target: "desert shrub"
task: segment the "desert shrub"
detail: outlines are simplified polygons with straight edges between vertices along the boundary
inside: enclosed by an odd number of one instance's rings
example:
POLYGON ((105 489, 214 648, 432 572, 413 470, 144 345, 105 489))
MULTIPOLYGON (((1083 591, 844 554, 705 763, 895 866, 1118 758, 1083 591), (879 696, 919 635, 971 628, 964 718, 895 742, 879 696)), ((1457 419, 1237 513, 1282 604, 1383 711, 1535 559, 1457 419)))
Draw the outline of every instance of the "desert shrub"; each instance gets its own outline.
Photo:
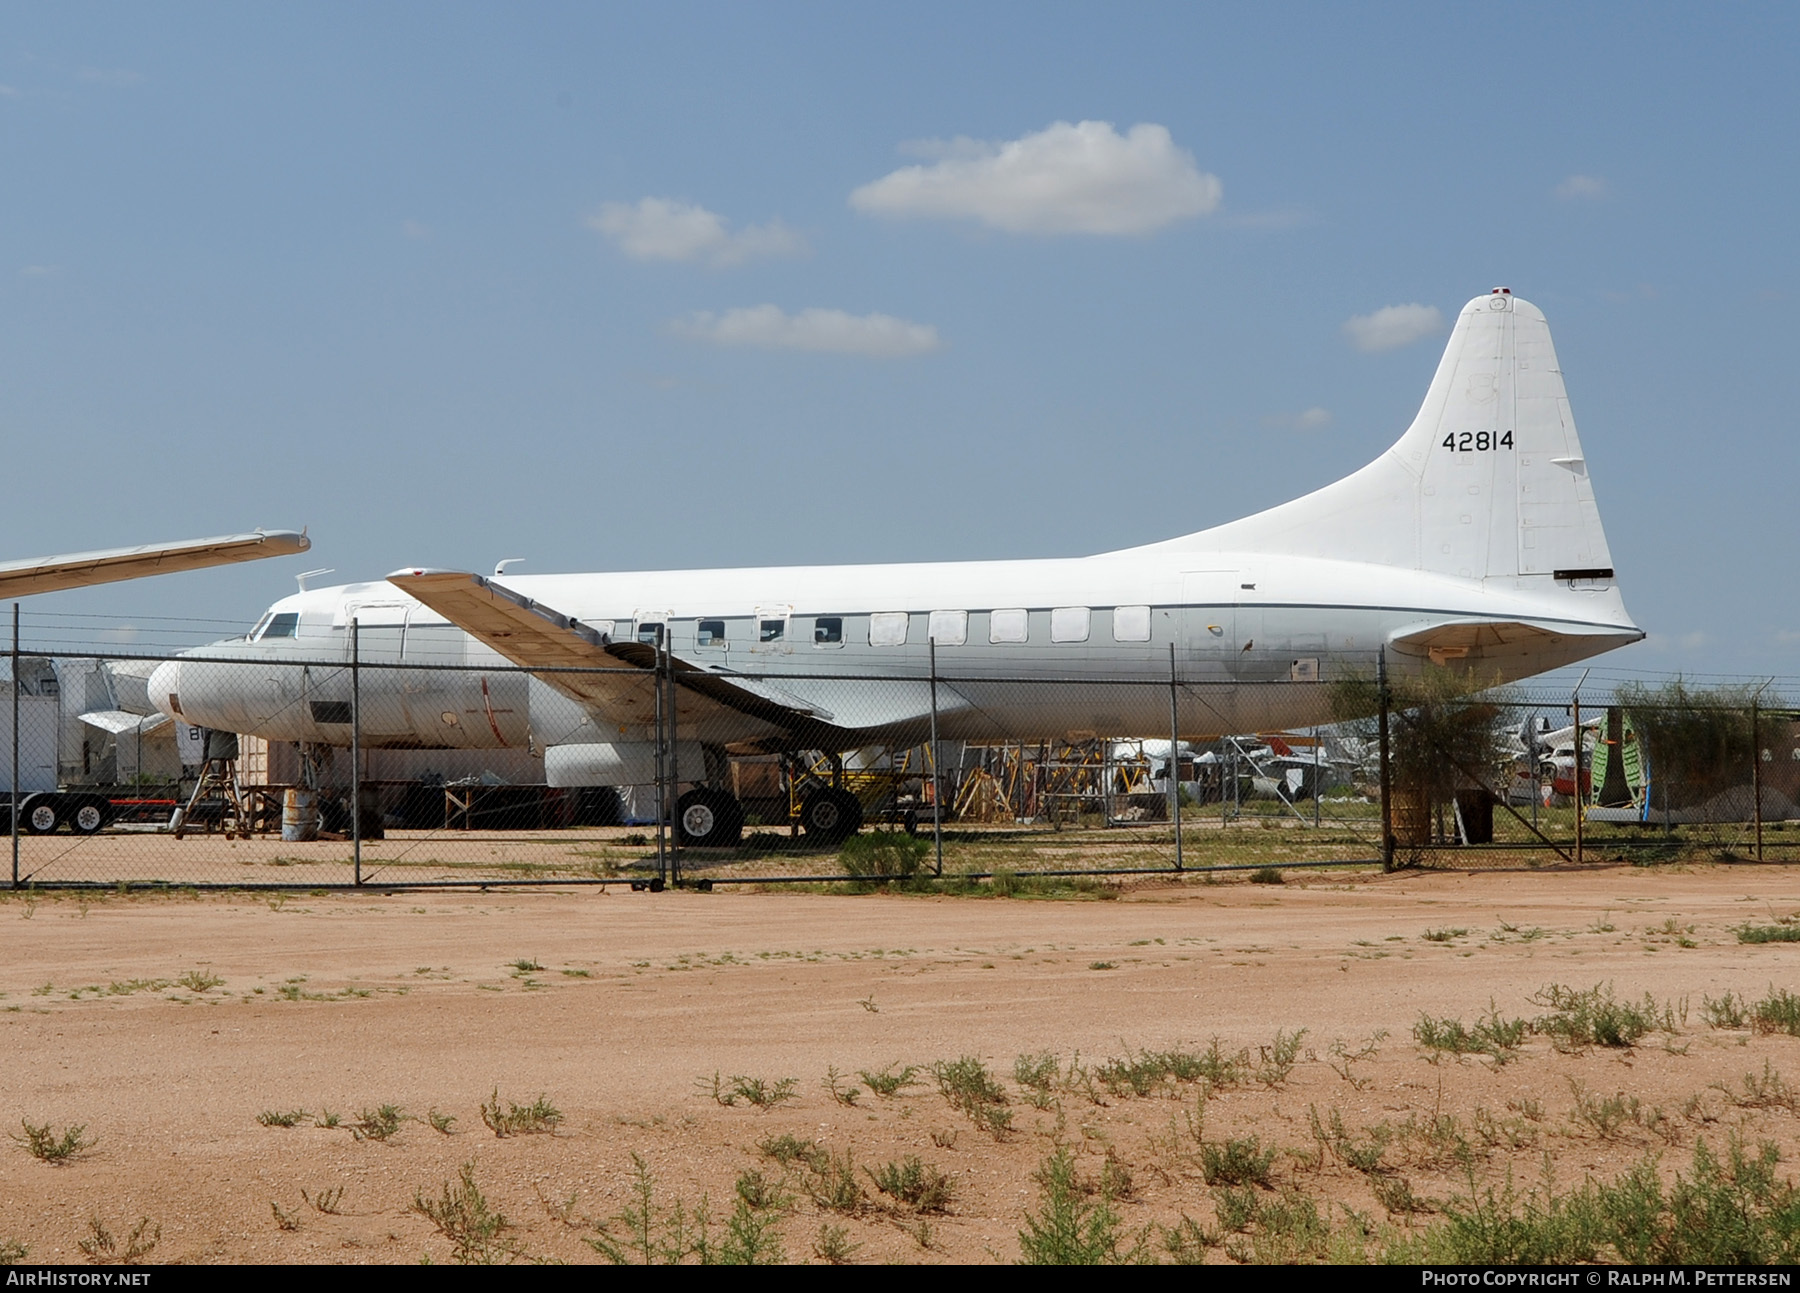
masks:
POLYGON ((859 878, 896 877, 904 880, 916 877, 924 870, 932 849, 932 842, 925 837, 909 835, 900 831, 872 831, 851 836, 844 840, 839 853, 839 865, 847 875, 859 878))

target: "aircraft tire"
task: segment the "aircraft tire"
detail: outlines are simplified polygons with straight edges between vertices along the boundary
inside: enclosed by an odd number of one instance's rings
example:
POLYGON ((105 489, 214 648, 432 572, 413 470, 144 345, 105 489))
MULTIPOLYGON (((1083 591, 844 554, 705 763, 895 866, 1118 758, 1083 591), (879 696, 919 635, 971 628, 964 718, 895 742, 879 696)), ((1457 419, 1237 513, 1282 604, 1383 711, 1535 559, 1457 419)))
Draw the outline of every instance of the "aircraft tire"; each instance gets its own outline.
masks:
POLYGON ((48 795, 35 797, 27 801, 24 812, 23 827, 27 833, 35 835, 46 835, 54 832, 62 825, 65 814, 63 804, 59 796, 48 795))
POLYGON ((741 840, 744 818, 742 807, 735 797, 726 792, 707 788, 698 788, 683 795, 677 802, 675 815, 677 840, 681 847, 733 847, 741 840))
POLYGON ((862 825, 863 815, 861 802, 853 795, 841 790, 822 789, 809 796, 803 805, 801 823, 806 835, 817 842, 828 844, 838 843, 856 833, 862 825))
POLYGON ((72 830, 79 835, 97 835, 109 822, 111 805, 105 800, 92 796, 81 798, 75 802, 69 819, 72 830))

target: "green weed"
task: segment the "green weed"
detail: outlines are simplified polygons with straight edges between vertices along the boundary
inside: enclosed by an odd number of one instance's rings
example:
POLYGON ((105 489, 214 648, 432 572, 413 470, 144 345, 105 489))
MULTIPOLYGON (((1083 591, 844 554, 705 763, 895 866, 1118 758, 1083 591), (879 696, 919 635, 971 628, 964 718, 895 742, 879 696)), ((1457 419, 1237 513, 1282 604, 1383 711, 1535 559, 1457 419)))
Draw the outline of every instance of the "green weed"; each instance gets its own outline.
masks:
POLYGON ((734 1191, 738 1199, 755 1212, 771 1211, 784 1212, 791 1208, 795 1197, 785 1189, 785 1180, 771 1180, 752 1168, 740 1174, 734 1186, 734 1191))
POLYGON ((257 1122, 264 1127, 272 1127, 291 1128, 310 1118, 310 1114, 303 1109, 285 1111, 265 1110, 257 1115, 257 1122))
POLYGON ((310 1194, 305 1189, 301 1190, 302 1200, 321 1214, 338 1215, 340 1211, 344 1188, 340 1186, 323 1190, 310 1194))
POLYGON ((863 1245, 850 1241, 846 1227, 822 1223, 813 1244, 813 1254, 828 1265, 852 1264, 863 1245))
POLYGON ((555 1129, 564 1119, 564 1115, 541 1094, 531 1105, 521 1106, 508 1100, 503 1111, 496 1088, 488 1101, 481 1104, 480 1113, 483 1123, 498 1138, 520 1135, 553 1133, 555 1129))
POLYGON ((1258 867, 1248 877, 1249 883, 1263 885, 1280 885, 1284 883, 1284 878, 1280 869, 1272 866, 1258 867))
POLYGON ((758 1143, 758 1150, 763 1156, 779 1163, 784 1167, 791 1167, 798 1163, 818 1171, 829 1157, 828 1152, 816 1142, 801 1140, 791 1134, 766 1137, 758 1143))
POLYGON ((1737 930, 1738 942, 1746 944, 1757 944, 1779 942, 1800 942, 1800 924, 1779 924, 1766 926, 1744 926, 1737 930))
POLYGON ((406 1116, 398 1106, 391 1104, 384 1104, 372 1110, 364 1108, 351 1128, 353 1137, 359 1141, 366 1140, 385 1142, 397 1133, 406 1116))
POLYGON ((917 1067, 909 1065, 899 1069, 897 1064, 889 1064, 879 1071, 861 1070, 859 1075, 871 1091, 882 1098, 891 1098, 901 1093, 908 1087, 916 1084, 917 1067))
POLYGON ((1771 989, 1770 994, 1753 1005, 1750 1010, 1752 1027, 1758 1034, 1783 1033, 1793 1036, 1800 1036, 1800 996, 1785 989, 1771 989))
POLYGON ((1617 1000, 1609 983, 1583 990, 1551 983, 1530 998, 1533 1003, 1549 1008, 1552 1013, 1535 1019, 1531 1026, 1534 1031, 1549 1036, 1560 1051, 1580 1051, 1590 1047, 1629 1048, 1651 1031, 1676 1032, 1672 1009, 1666 1006, 1659 1009, 1649 993, 1638 1003, 1617 1000))
POLYGON ((1422 1014, 1413 1029, 1414 1038, 1424 1049, 1455 1054, 1480 1054, 1489 1056, 1498 1064, 1504 1064, 1516 1056, 1530 1027, 1524 1019, 1504 1019, 1491 1002, 1489 1012, 1476 1020, 1474 1028, 1467 1028, 1460 1019, 1444 1018, 1438 1019, 1422 1014))
POLYGON ((733 1075, 727 1079, 716 1072, 710 1079, 701 1079, 700 1084, 716 1102, 725 1107, 734 1107, 741 1100, 765 1111, 795 1098, 798 1080, 791 1077, 771 1081, 746 1075, 733 1075))
POLYGON ((1059 1147, 1053 1155, 1042 1162, 1034 1175, 1040 1187, 1039 1207, 1025 1216, 1025 1227, 1018 1235, 1023 1264, 1059 1265, 1134 1264, 1151 1260, 1145 1231, 1132 1238, 1123 1233, 1123 1222, 1106 1197, 1090 1202, 1078 1179, 1074 1157, 1067 1147, 1059 1147))
POLYGON ((1271 1171, 1276 1152, 1275 1148, 1263 1149, 1259 1138, 1253 1135, 1245 1138, 1229 1138, 1223 1142, 1207 1142, 1200 1147, 1202 1177, 1208 1185, 1242 1186, 1252 1184, 1272 1189, 1271 1171))
POLYGON ((224 980, 205 969, 197 969, 186 972, 176 981, 182 986, 196 993, 202 993, 223 984, 224 980))
POLYGON ((807 1175, 805 1186, 812 1201, 822 1209, 848 1214, 860 1211, 868 1199, 858 1177, 850 1151, 846 1149, 840 1157, 825 1153, 806 1162, 807 1175))
POLYGON ((441 1236, 450 1242, 454 1261, 466 1265, 487 1265, 517 1259, 521 1254, 517 1246, 504 1237, 513 1228, 505 1216, 492 1208, 475 1180, 475 1164, 471 1161, 462 1165, 456 1182, 445 1181, 438 1197, 434 1199, 417 1190, 409 1210, 429 1220, 441 1236))
POLYGON ((828 1070, 827 1077, 822 1081, 822 1085, 835 1102, 850 1107, 855 1107, 861 1089, 854 1083, 844 1084, 843 1075, 832 1065, 828 1070))
POLYGON ((909 1155, 901 1162, 890 1162, 875 1170, 863 1169, 878 1190, 920 1213, 946 1213, 957 1194, 956 1181, 933 1165, 925 1164, 916 1156, 909 1155))
POLYGON ((281 1208, 277 1201, 271 1200, 270 1205, 273 1216, 278 1228, 286 1233, 300 1230, 300 1222, 297 1215, 281 1208))
POLYGON ((1301 1028, 1290 1034, 1279 1029, 1272 1043, 1260 1048, 1260 1063, 1252 1075, 1257 1082, 1271 1088, 1285 1084, 1291 1074, 1299 1055, 1301 1043, 1308 1030, 1301 1028))
POLYGON ((1701 1010, 1702 1019, 1710 1027, 1716 1029, 1740 1029, 1749 1025, 1749 1013, 1747 1003, 1729 990, 1717 1000, 1703 994, 1701 1010))
POLYGON ((46 1163, 59 1164, 70 1161, 97 1143, 96 1138, 84 1137, 85 1124, 66 1126, 60 1136, 54 1133, 50 1124, 34 1124, 22 1119, 23 1134, 12 1137, 33 1157, 46 1163))
POLYGON ((113 1236, 96 1214, 90 1217, 88 1236, 77 1243, 79 1250, 94 1264, 138 1265, 160 1242, 160 1226, 144 1216, 140 1217, 122 1243, 113 1236))

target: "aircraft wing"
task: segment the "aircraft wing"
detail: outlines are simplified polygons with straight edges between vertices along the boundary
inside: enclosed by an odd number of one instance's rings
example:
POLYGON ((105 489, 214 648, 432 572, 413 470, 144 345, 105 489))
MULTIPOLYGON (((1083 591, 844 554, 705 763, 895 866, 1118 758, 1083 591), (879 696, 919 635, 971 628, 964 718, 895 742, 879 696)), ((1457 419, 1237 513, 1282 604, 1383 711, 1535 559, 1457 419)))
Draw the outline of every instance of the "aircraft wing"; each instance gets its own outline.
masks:
MULTIPOLYGON (((410 568, 388 576, 390 582, 512 662, 530 670, 549 686, 616 723, 650 723, 654 716, 653 647, 633 641, 616 643, 591 627, 477 574, 410 568)), ((832 712, 775 684, 711 672, 676 658, 673 664, 678 685, 677 723, 691 731, 713 727, 725 741, 780 740, 806 729, 829 730, 838 726, 832 712)))
POLYGON ((283 530, 260 530, 249 533, 166 544, 93 551, 0 563, 0 598, 14 597, 304 552, 310 548, 310 541, 303 533, 283 530))

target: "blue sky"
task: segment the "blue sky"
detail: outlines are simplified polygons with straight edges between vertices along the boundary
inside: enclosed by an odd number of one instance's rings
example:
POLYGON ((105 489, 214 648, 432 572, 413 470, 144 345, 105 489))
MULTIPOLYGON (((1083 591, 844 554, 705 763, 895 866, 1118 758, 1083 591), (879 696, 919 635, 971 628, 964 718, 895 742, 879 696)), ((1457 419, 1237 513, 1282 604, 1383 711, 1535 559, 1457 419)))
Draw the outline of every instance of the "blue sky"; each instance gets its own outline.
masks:
POLYGON ((1145 542, 1228 520, 1330 481, 1377 455, 1411 420, 1461 302, 1504 282, 1549 314, 1628 605, 1652 638, 1606 660, 1621 670, 1800 675, 1793 489, 1799 11, 1789 6, 1612 6, 542 5, 72 6, 0 8, 0 430, 10 466, 0 549, 7 557, 276 525, 312 527, 313 557, 31 599, 28 616, 250 620, 308 563, 362 579, 411 563, 482 568, 516 555, 533 571, 1081 554, 1145 542), (1054 186, 1071 157, 1118 183, 1083 202, 1054 186), (1423 307, 1363 340, 1345 326, 1394 306, 1423 307))

